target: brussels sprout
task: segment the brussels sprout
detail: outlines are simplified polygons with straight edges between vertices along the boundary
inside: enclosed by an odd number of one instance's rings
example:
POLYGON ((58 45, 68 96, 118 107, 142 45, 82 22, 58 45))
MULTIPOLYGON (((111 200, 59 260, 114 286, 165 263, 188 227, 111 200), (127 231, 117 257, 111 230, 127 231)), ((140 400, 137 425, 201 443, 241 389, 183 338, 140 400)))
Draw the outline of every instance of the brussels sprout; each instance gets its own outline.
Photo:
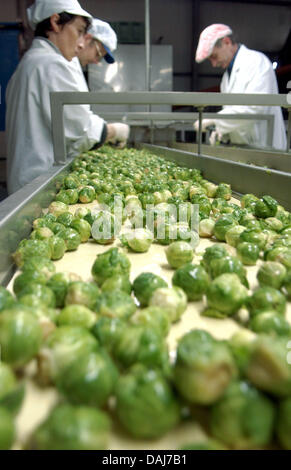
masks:
POLYGON ((56 301, 56 307, 63 307, 65 302, 65 298, 67 293, 68 287, 70 282, 77 281, 81 279, 77 274, 71 273, 56 273, 48 280, 47 285, 50 289, 54 292, 56 301))
POLYGON ((123 319, 129 318, 136 310, 136 305, 132 297, 126 293, 120 290, 113 292, 102 292, 95 302, 94 311, 95 311, 102 316, 117 317, 123 319))
POLYGON ((17 297, 18 296, 19 296, 22 290, 29 284, 33 283, 45 285, 47 281, 47 279, 44 273, 37 271, 25 271, 27 272, 23 272, 14 279, 13 284, 13 291, 17 297))
POLYGON ((217 239, 221 241, 225 241, 225 238, 226 232, 231 228, 238 224, 237 223, 235 219, 230 215, 221 215, 216 221, 214 227, 214 234, 217 239))
POLYGON ((267 196, 263 196, 260 200, 256 202, 255 209, 255 214, 257 217, 264 218, 274 217, 276 215, 278 204, 276 200, 270 196, 266 195, 267 196))
POLYGON ((66 228, 65 225, 64 225, 60 223, 56 222, 51 225, 51 229, 55 235, 58 235, 58 233, 66 228))
POLYGON ((277 415, 276 425, 275 429, 277 438, 281 447, 286 450, 291 450, 291 419, 290 421, 291 415, 291 398, 287 397, 279 402, 278 410, 277 415))
POLYGON ((32 239, 45 240, 53 236, 53 233, 51 229, 47 227, 41 227, 36 229, 31 232, 30 237, 32 239))
POLYGON ((153 328, 134 325, 128 325, 115 340, 112 353, 116 361, 126 368, 136 363, 141 363, 150 367, 157 367, 167 372, 169 364, 168 348, 164 338, 159 331, 153 329, 153 328))
POLYGON ((287 271, 285 267, 280 263, 271 261, 267 261, 260 267, 257 273, 257 278, 261 287, 266 286, 272 287, 276 289, 280 289, 283 283, 287 271))
POLYGON ((62 326, 63 325, 73 325, 82 327, 90 329, 94 325, 96 321, 96 314, 87 307, 83 305, 75 305, 71 304, 73 305, 69 305, 62 309, 58 316, 57 321, 58 325, 62 326))
POLYGON ((291 268, 291 248, 284 246, 278 246, 265 253, 265 258, 269 261, 276 261, 284 265, 287 269, 291 268))
POLYGON ((260 199, 252 194, 245 194, 241 199, 241 207, 243 208, 247 208, 252 210, 253 213, 255 206, 255 205, 259 200, 260 199))
POLYGON ((247 220, 242 224, 242 225, 246 227, 249 231, 261 232, 262 229, 260 221, 254 218, 255 219, 247 220))
POLYGON ((97 243, 102 244, 108 244, 113 242, 116 236, 119 232, 121 228, 117 218, 114 215, 107 211, 99 211, 91 227, 91 233, 93 238, 97 243))
POLYGON ((70 174, 64 178, 63 184, 66 189, 74 189, 78 188, 79 184, 80 184, 76 175, 70 174))
POLYGON ((78 232, 75 230, 71 228, 66 228, 58 232, 58 237, 63 238, 65 242, 67 250, 72 251, 77 249, 81 242, 81 238, 78 232))
POLYGON ((289 269, 286 274, 283 283, 283 291, 286 292, 288 299, 291 299, 291 269, 289 269))
POLYGON ((104 405, 113 391, 118 375, 117 370, 111 359, 105 351, 100 351, 96 352, 89 352, 79 357, 63 370, 62 374, 58 376, 56 383, 58 389, 68 400, 74 404, 80 404, 100 407, 104 405))
POLYGON ((205 238, 211 238, 214 234, 214 230, 215 220, 210 218, 206 218, 202 220, 200 220, 199 225, 199 236, 205 238))
POLYGON ((101 346, 105 348, 111 354, 114 348, 117 341, 122 334, 124 330, 128 325, 120 319, 116 317, 101 317, 94 325, 91 330, 92 334, 96 337, 101 346))
POLYGON ((98 343, 95 337, 85 328, 78 327, 73 325, 65 325, 57 328, 47 337, 39 352, 38 364, 39 368, 38 372, 39 378, 45 384, 56 380, 70 364, 86 353, 98 350, 98 343))
POLYGON ((53 236, 49 238, 49 244, 51 248, 51 258, 52 260, 56 260, 61 259, 64 255, 67 249, 67 245, 64 239, 59 236, 53 236))
POLYGON ((129 279, 128 275, 115 275, 110 278, 106 279, 102 285, 101 288, 103 292, 110 292, 118 290, 124 291, 126 293, 130 295, 132 290, 132 286, 129 279))
POLYGON ((45 306, 54 308, 56 305, 56 301, 54 293, 50 288, 44 285, 35 283, 29 283, 24 286, 21 290, 18 295, 20 302, 22 297, 28 294, 32 294, 35 296, 40 298, 42 302, 45 306))
POLYGON ((47 242, 42 240, 22 240, 19 245, 17 249, 12 256, 15 263, 19 268, 28 260, 35 255, 51 259, 51 249, 47 242))
POLYGON ((274 232, 279 232, 283 229, 284 225, 283 224, 280 220, 275 217, 269 217, 265 219, 264 218, 264 222, 266 226, 272 230, 276 231, 274 232))
POLYGON ((165 251, 168 262, 172 268, 178 268, 192 261, 194 254, 193 250, 190 244, 184 241, 177 241, 171 243, 166 249, 165 251))
POLYGON ((180 407, 169 384, 159 371, 145 368, 139 365, 134 367, 125 375, 119 378, 116 389, 116 413, 123 427, 134 437, 147 439, 160 437, 173 428, 178 424, 180 417, 180 407))
POLYGON ((244 242, 240 242, 237 246, 237 256, 244 265, 255 265, 259 257, 260 253, 260 249, 258 245, 254 243, 244 242))
POLYGON ((121 240, 124 245, 130 247, 133 251, 138 252, 147 252, 149 249, 154 239, 152 232, 150 230, 142 228, 137 228, 131 232, 125 233, 127 234, 122 235, 121 240))
POLYGON ((256 230, 258 229, 250 229, 246 228, 246 230, 245 230, 240 234, 239 239, 242 242, 247 242, 252 243, 258 245, 260 249, 264 249, 264 248, 266 244, 267 236, 262 232, 256 230))
POLYGON ((81 243, 87 242, 91 235, 91 227, 89 223, 85 220, 81 218, 77 218, 75 217, 72 221, 71 223, 71 227, 79 233, 81 239, 81 243))
POLYGON ((174 370, 174 379, 175 385, 182 397, 191 403, 205 405, 209 405, 213 403, 222 396, 226 388, 236 373, 236 368, 232 357, 227 345, 220 341, 215 340, 208 332, 196 329, 187 333, 178 341, 177 355, 174 370))
POLYGON ((207 289, 209 282, 209 277, 205 269, 201 266, 189 263, 177 269, 173 276, 172 281, 173 285, 182 288, 186 294, 189 301, 195 300, 193 301, 201 300, 207 289))
POLYGON ((236 225, 231 228, 226 232, 225 237, 226 243, 234 247, 236 247, 240 241, 240 234, 247 228, 241 225, 236 225))
POLYGON ((130 318, 131 324, 138 325, 148 327, 160 332, 163 336, 167 336, 170 329, 171 322, 167 311, 163 308, 158 307, 154 306, 149 306, 149 307, 142 309, 136 311, 134 315, 130 318))
POLYGON ((159 276, 149 272, 145 272, 136 277, 133 283, 133 288, 134 294, 138 300, 142 308, 143 307, 148 306, 149 301, 152 295, 155 290, 161 287, 167 287, 166 281, 159 276))
POLYGON ((80 304, 85 306, 92 310, 93 310, 95 305, 96 301, 100 295, 100 290, 98 286, 93 282, 73 281, 68 286, 65 298, 65 305, 76 304, 80 304))
POLYGON ((18 311, 3 310, 0 316, 0 337, 1 357, 3 361, 8 363, 14 368, 20 368, 29 362, 37 353, 42 341, 42 331, 37 319, 34 315, 23 311, 19 307, 18 311))
POLYGON ((62 189, 56 194, 55 198, 56 202, 63 203, 61 204, 69 205, 70 203, 71 198, 69 193, 65 189, 62 189))
POLYGON ((93 201, 96 197, 95 189, 91 186, 84 186, 79 192, 79 201, 82 203, 89 203, 93 201))
POLYGON ((240 279, 241 283, 248 288, 249 286, 248 281, 246 275, 246 270, 243 265, 241 261, 237 258, 232 256, 227 256, 223 258, 217 258, 210 261, 209 269, 209 273, 212 279, 214 279, 220 275, 226 273, 233 273, 237 274, 240 279))
POLYGON ((18 412, 23 400, 24 396, 24 386, 18 383, 16 377, 11 368, 7 364, 0 362, 0 407, 5 408, 12 413, 15 414, 18 412))
POLYGON ((264 311, 253 317, 250 321, 249 326, 254 332, 259 333, 264 333, 272 335, 272 334, 282 336, 286 335, 291 334, 291 326, 287 320, 280 314, 276 313, 276 311, 264 311))
POLYGON ((171 322, 177 322, 186 309, 187 307, 187 297, 184 291, 179 287, 175 286, 171 288, 159 288, 155 290, 150 298, 149 302, 149 306, 160 307, 165 310, 168 314, 171 322))
POLYGON ((248 293, 247 292, 247 288, 241 284, 239 277, 233 273, 227 273, 221 275, 214 279, 207 289, 206 294, 208 306, 217 310, 225 315, 225 316, 232 315, 237 312, 242 305, 246 302, 248 293))
POLYGON ((121 251, 117 248, 111 248, 105 252, 98 255, 92 267, 91 272, 94 279, 100 287, 105 280, 110 278, 114 275, 129 275, 130 269, 130 262, 127 256, 121 251))
POLYGON ((228 210, 228 204, 226 200, 222 198, 216 198, 218 199, 214 199, 211 205, 212 211, 215 217, 228 210))
POLYGON ((259 389, 272 395, 280 397, 285 397, 290 396, 291 390, 291 371, 290 364, 288 364, 288 347, 290 339, 290 336, 277 336, 260 334, 256 339, 253 344, 252 350, 246 370, 246 377, 251 382, 259 389))
POLYGON ((90 209, 86 207, 78 207, 75 212, 74 215, 75 218, 78 218, 83 219, 86 215, 90 214, 90 209))
POLYGON ((48 210, 49 212, 57 217, 61 214, 69 211, 69 207, 67 203, 65 203, 58 201, 54 201, 49 205, 48 210))
POLYGON ((108 445, 110 428, 111 426, 109 417, 103 412, 93 407, 81 406, 77 407, 67 404, 61 404, 54 408, 48 417, 34 432, 31 440, 30 447, 34 450, 99 450, 106 449, 108 445))
POLYGON ((241 329, 234 333, 231 337, 227 342, 233 357, 235 361, 236 366, 239 370, 239 374, 243 377, 245 377, 245 371, 248 364, 252 348, 253 342, 256 337, 254 333, 247 329, 241 329))
POLYGON ((15 302, 15 300, 11 293, 4 287, 2 286, 0 286, 0 312, 5 309, 10 308, 15 302))
POLYGON ((216 243, 211 246, 206 248, 206 250, 204 251, 202 259, 201 264, 206 270, 207 271, 209 271, 210 261, 211 263, 212 259, 221 258, 228 256, 228 252, 224 244, 220 244, 216 243))
POLYGON ((220 183, 217 188, 215 197, 220 198, 227 200, 231 199, 231 195, 232 193, 230 184, 222 183, 220 183))
POLYGON ((24 262, 24 263, 21 267, 22 272, 27 272, 31 271, 33 272, 37 271, 45 274, 47 279, 48 279, 56 272, 56 268, 54 263, 50 259, 39 256, 32 256, 24 262))
POLYGON ((234 449, 251 449, 260 448, 268 445, 272 437, 273 430, 275 419, 275 409, 273 403, 265 396, 246 382, 242 381, 236 382, 236 381, 229 385, 224 395, 218 402, 214 404, 211 410, 210 423, 211 434, 224 443, 234 449))
POLYGON ((204 184, 203 182, 203 186, 206 191, 206 193, 209 198, 213 198, 216 197, 217 187, 219 187, 215 184, 208 181, 207 180, 204 184))
POLYGON ((284 295, 278 290, 272 287, 260 287, 248 298, 247 305, 249 309, 251 317, 259 313, 265 311, 273 310, 282 315, 284 315, 286 308, 286 299, 284 295))
POLYGON ((65 212, 61 214, 57 217, 57 223, 59 223, 63 225, 68 228, 70 227, 72 222, 74 218, 74 215, 70 212, 65 212))
POLYGON ((16 434, 12 415, 9 411, 2 407, 0 407, 0 450, 8 450, 11 448, 16 434))

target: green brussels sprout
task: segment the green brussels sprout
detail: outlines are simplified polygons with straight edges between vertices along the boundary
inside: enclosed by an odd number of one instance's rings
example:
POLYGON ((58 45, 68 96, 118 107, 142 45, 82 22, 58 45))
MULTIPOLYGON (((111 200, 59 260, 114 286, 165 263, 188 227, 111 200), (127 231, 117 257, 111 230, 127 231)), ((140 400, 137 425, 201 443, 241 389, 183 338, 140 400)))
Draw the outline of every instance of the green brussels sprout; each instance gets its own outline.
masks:
POLYGON ((224 183, 220 183, 217 188, 215 197, 220 198, 227 200, 231 199, 232 192, 231 189, 231 185, 229 184, 224 183))
POLYGON ((218 402, 214 404, 211 410, 210 421, 210 426, 211 434, 217 439, 234 449, 254 449, 263 447, 268 445, 272 437, 275 420, 275 410, 273 402, 245 381, 235 381, 229 385, 224 395, 218 402))
POLYGON ((74 281, 68 285, 65 298, 65 305, 76 304, 80 304, 85 306, 92 310, 93 310, 96 302, 101 293, 99 288, 94 282, 74 281))
POLYGON ((49 244, 51 248, 51 258, 52 260, 56 260, 61 259, 64 255, 67 249, 67 245, 64 239, 59 236, 53 236, 49 238, 49 244))
POLYGON ((169 364, 168 348, 164 338, 160 332, 149 327, 145 327, 137 325, 128 325, 123 330, 119 336, 118 334, 114 343, 112 353, 115 360, 125 368, 137 363, 141 363, 150 367, 158 367, 167 372, 169 364))
POLYGON ((211 204, 207 196, 205 195, 195 195, 191 197, 191 203, 193 204, 197 204, 199 207, 199 216, 200 220, 204 219, 209 218, 212 208, 211 204))
POLYGON ((291 300, 291 269, 288 269, 283 282, 283 290, 286 294, 289 300, 290 298, 291 300))
POLYGON ((124 245, 132 249, 133 251, 142 253, 148 251, 154 239, 152 232, 150 230, 143 228, 138 228, 130 232, 126 233, 121 236, 121 240, 124 245))
POLYGON ((72 220, 71 224, 71 227, 79 233, 81 239, 81 243, 87 242, 89 239, 91 235, 91 227, 89 223, 85 220, 81 218, 77 218, 76 217, 72 220))
POLYGON ((210 261, 209 269, 209 273, 212 279, 214 279, 222 274, 229 273, 233 273, 237 274, 241 282, 245 287, 249 287, 248 281, 246 275, 246 270, 243 265, 241 261, 237 258, 229 255, 223 258, 217 258, 210 261))
POLYGON ((233 357, 240 376, 245 377, 245 371, 248 364, 252 348, 253 342, 256 336, 253 332, 248 329, 240 329, 235 333, 233 334, 227 342, 233 357))
POLYGON ((90 329, 94 325, 96 321, 96 314, 87 307, 83 305, 78 305, 71 304, 62 309, 57 318, 57 324, 61 326, 66 325, 73 325, 90 329))
POLYGON ((210 263, 213 259, 219 258, 222 258, 229 255, 227 254, 229 254, 224 244, 220 244, 216 243, 206 248, 203 254, 201 264, 205 269, 208 273, 209 269, 210 263))
POLYGON ((172 268, 178 268, 192 261, 194 254, 193 250, 191 246, 188 242, 182 241, 177 241, 171 243, 166 249, 165 251, 168 262, 172 268))
POLYGON ((266 311, 273 310, 282 315, 284 315, 286 308, 286 299, 284 295, 278 290, 272 287, 261 287, 254 291, 248 299, 247 304, 251 316, 255 316, 261 312, 266 311))
POLYGON ((151 439, 160 437, 177 425, 180 419, 180 407, 172 390, 170 385, 158 370, 153 370, 137 365, 130 370, 127 374, 119 378, 116 389, 116 412, 120 422, 126 431, 136 438, 151 439))
POLYGON ((136 277, 133 283, 133 290, 135 295, 139 302, 141 307, 148 306, 150 299, 152 295, 155 290, 161 287, 168 287, 166 281, 159 276, 155 274, 149 272, 145 272, 136 277))
POLYGON ((44 227, 48 227, 52 224, 43 218, 45 217, 41 217, 36 219, 32 222, 32 226, 34 230, 44 227))
POLYGON ((291 390, 291 370, 290 365, 288 362, 288 347, 290 343, 290 336, 279 336, 260 334, 254 341, 250 357, 246 370, 246 377, 255 387, 276 397, 285 397, 290 396, 291 390))
POLYGON ((42 383, 46 384, 56 380, 70 364, 86 353, 96 351, 98 348, 98 343, 96 338, 85 328, 79 327, 72 325, 64 325, 57 328, 48 335, 39 352, 38 367, 39 365, 38 374, 39 379, 42 383))
POLYGON ((90 186, 84 186, 79 192, 79 201, 82 203, 89 203, 93 201, 96 197, 96 195, 94 187, 90 186))
POLYGON ((278 407, 276 424, 275 428, 276 436, 281 447, 286 450, 291 450, 291 437, 290 439, 291 431, 291 424, 290 420, 291 414, 291 398, 288 397, 280 401, 278 407))
POLYGON ((74 189, 78 188, 79 184, 80 184, 76 175, 70 174, 64 178, 63 184, 66 189, 74 189))
POLYGON ((65 189, 61 189, 56 195, 55 197, 55 201, 63 204, 68 205, 70 204, 70 194, 65 189))
POLYGON ((36 229, 31 232, 30 237, 32 239, 45 240, 53 236, 53 233, 51 229, 47 227, 41 227, 36 229))
POLYGON ((69 211, 61 214, 57 217, 57 223, 59 223, 63 225, 68 228, 70 227, 72 222, 74 218, 74 215, 70 212, 69 211))
POLYGON ((247 228, 242 225, 236 225, 231 228, 226 232, 225 237, 226 243, 227 243, 232 246, 235 247, 239 244, 240 240, 240 234, 247 228))
POLYGON ((56 383, 58 389, 71 403, 76 404, 100 407, 106 403, 109 397, 113 392, 118 376, 117 370, 109 355, 104 351, 90 352, 80 356, 67 367, 63 371, 57 378, 56 383))
POLYGON ((91 227, 91 233, 92 237, 97 243, 102 244, 108 244, 113 242, 116 236, 119 232, 121 227, 120 221, 114 215, 107 211, 99 211, 91 227))
POLYGON ((101 346, 105 348, 111 354, 114 348, 117 341, 122 334, 124 330, 127 326, 127 324, 117 317, 101 317, 95 324, 91 329, 91 333, 96 337, 101 346))
POLYGON ((176 361, 174 367, 174 383, 181 396, 191 403, 206 405, 212 404, 222 396, 227 386, 236 374, 236 368, 231 354, 226 344, 221 341, 215 340, 208 332, 196 329, 186 333, 178 342, 176 361))
POLYGON ((21 268, 24 263, 32 257, 36 256, 40 256, 46 258, 51 258, 51 249, 47 242, 43 240, 39 240, 22 240, 19 245, 17 249, 12 256, 14 261, 17 266, 21 268))
POLYGON ((78 207, 75 212, 74 215, 75 218, 79 218, 82 219, 86 216, 90 214, 90 209, 86 207, 78 207))
POLYGON ((274 217, 276 215, 278 204, 276 200, 270 196, 266 195, 256 202, 255 209, 255 214, 257 217, 264 218, 274 217))
POLYGON ((247 300, 248 293, 246 287, 242 285, 240 280, 237 274, 231 273, 227 273, 221 275, 216 278, 212 282, 209 286, 206 292, 207 302, 208 306, 217 310, 222 313, 226 316, 235 314, 240 308, 247 300))
POLYGON ((37 271, 25 271, 20 274, 14 279, 13 284, 13 291, 16 296, 19 296, 21 292, 28 284, 35 283, 45 285, 47 281, 46 275, 44 273, 37 271))
POLYGON ((255 316, 250 320, 249 327, 252 330, 257 333, 264 333, 272 335, 272 334, 282 336, 286 335, 291 334, 291 326, 287 320, 280 314, 276 313, 277 312, 272 310, 270 311, 264 311, 255 316))
POLYGON ((1 286, 0 287, 0 313, 3 309, 4 310, 11 307, 15 302, 15 300, 13 296, 5 287, 1 286))
POLYGON ((45 306, 54 308, 56 305, 56 301, 54 293, 48 286, 36 283, 29 283, 24 286, 21 290, 18 295, 18 300, 19 298, 20 302, 22 297, 28 294, 31 294, 35 296, 40 298, 42 302, 45 306))
POLYGON ((214 234, 214 230, 215 220, 211 218, 206 218, 202 220, 200 220, 199 225, 199 236, 205 238, 211 238, 214 234))
POLYGON ((130 322, 135 325, 138 325, 148 327, 160 332, 163 336, 167 336, 169 332, 171 323, 168 313, 164 308, 154 306, 150 306, 143 309, 137 310, 134 314, 130 319, 130 322))
POLYGON ((209 282, 209 277, 205 269, 201 266, 189 263, 177 269, 173 276, 172 280, 173 286, 176 286, 182 288, 186 294, 189 301, 194 301, 201 300, 207 289, 209 282))
POLYGON ((155 204, 155 198, 153 194, 148 192, 144 192, 138 196, 141 203, 143 209, 148 209, 149 207, 147 206, 151 206, 150 207, 155 204))
POLYGON ((251 209, 252 213, 254 210, 255 205, 259 199, 259 198, 252 194, 245 194, 241 199, 241 207, 244 208, 251 209))
POLYGON ((54 292, 56 301, 56 307, 63 307, 65 303, 65 299, 67 292, 69 284, 74 281, 80 280, 79 276, 73 273, 56 273, 47 281, 47 286, 54 292))
POLYGON ((11 414, 8 410, 2 407, 0 407, 0 450, 8 450, 12 447, 16 433, 12 415, 11 414))
POLYGON ((45 274, 46 278, 48 279, 56 272, 56 268, 54 263, 50 259, 39 256, 32 256, 24 262, 24 263, 21 267, 21 271, 24 272, 33 272, 37 271, 45 274))
POLYGON ((129 279, 128 275, 113 275, 112 277, 105 280, 101 287, 101 288, 103 292, 110 292, 118 290, 124 291, 126 293, 130 295, 132 290, 132 286, 129 279))
POLYGON ((72 251, 77 249, 81 242, 81 238, 78 232, 75 230, 71 228, 66 228, 58 232, 58 237, 63 238, 65 242, 66 246, 67 251, 72 251))
POLYGON ((130 295, 123 291, 118 290, 113 292, 102 292, 100 296, 96 300, 94 310, 95 311, 102 316, 117 317, 123 319, 129 318, 136 310, 136 305, 133 299, 130 295))
POLYGON ((255 218, 254 219, 246 220, 242 225, 246 227, 249 231, 251 230, 256 232, 260 232, 262 230, 261 223, 260 221, 255 218))
POLYGON ((255 265, 257 261, 259 258, 260 253, 260 249, 258 245, 254 243, 244 242, 239 242, 236 247, 237 251, 237 256, 240 261, 245 265, 255 265))
POLYGON ((155 290, 150 298, 149 302, 149 306, 160 307, 165 310, 168 314, 169 318, 171 322, 177 322, 185 311, 187 307, 187 297, 184 291, 179 287, 175 286, 171 288, 159 288, 155 290))
POLYGON ((56 222, 52 224, 51 227, 52 232, 56 235, 58 235, 58 233, 66 228, 65 225, 62 224, 58 222, 56 222))
POLYGON ((218 216, 220 213, 224 213, 227 209, 228 211, 228 204, 226 200, 222 198, 217 198, 213 200, 211 204, 212 211, 214 215, 214 216, 218 216))
POLYGON ((257 278, 259 283, 261 287, 266 286, 272 287, 276 289, 280 289, 283 283, 287 271, 285 267, 280 263, 271 261, 267 261, 260 267, 257 273, 257 278))
POLYGON ((264 248, 266 244, 267 236, 262 232, 256 230, 258 229, 251 229, 247 228, 240 234, 239 238, 240 242, 247 242, 252 243, 258 245, 260 249, 264 249, 264 248))
POLYGON ((225 241, 225 237, 226 233, 228 230, 236 225, 238 225, 236 220, 230 215, 222 215, 216 220, 213 231, 214 231, 214 235, 217 239, 221 241, 225 241))
POLYGON ((204 184, 203 182, 203 186, 206 191, 206 195, 210 198, 212 198, 216 197, 217 187, 219 187, 215 184, 208 181, 207 180, 204 184))
POLYGON ((291 268, 291 249, 290 247, 282 246, 278 246, 270 250, 265 253, 265 259, 269 261, 276 261, 284 265, 287 269, 291 268))
POLYGON ((77 407, 67 404, 60 404, 52 410, 48 417, 34 432, 31 439, 30 447, 34 450, 102 450, 107 448, 109 439, 109 434, 111 426, 109 417, 103 412, 93 407, 81 406, 77 407))
POLYGON ((24 398, 25 390, 23 384, 19 384, 15 375, 9 365, 4 363, 0 362, 0 407, 6 409, 13 414, 16 414, 19 410, 24 398))
POLYGON ((16 311, 3 310, 0 316, 0 337, 1 357, 3 361, 9 364, 14 368, 20 368, 26 364, 37 354, 42 341, 42 331, 38 321, 33 314, 28 313, 20 308, 16 311))
POLYGON ((48 210, 49 212, 57 217, 61 214, 69 211, 69 207, 67 203, 64 203, 60 201, 54 201, 49 205, 48 210))
POLYGON ((267 217, 269 218, 265 218, 263 221, 266 227, 276 232, 280 232, 283 228, 284 226, 282 222, 278 219, 275 217, 267 217))
POLYGON ((99 286, 100 286, 108 279, 115 275, 124 275, 128 276, 130 271, 131 264, 128 258, 122 251, 115 247, 114 247, 101 254, 97 255, 97 257, 92 267, 91 272, 94 279, 99 286))
POLYGON ((202 450, 228 450, 226 446, 216 440, 212 439, 206 439, 208 440, 199 441, 192 443, 185 444, 178 449, 181 450, 193 450, 197 451, 202 450))

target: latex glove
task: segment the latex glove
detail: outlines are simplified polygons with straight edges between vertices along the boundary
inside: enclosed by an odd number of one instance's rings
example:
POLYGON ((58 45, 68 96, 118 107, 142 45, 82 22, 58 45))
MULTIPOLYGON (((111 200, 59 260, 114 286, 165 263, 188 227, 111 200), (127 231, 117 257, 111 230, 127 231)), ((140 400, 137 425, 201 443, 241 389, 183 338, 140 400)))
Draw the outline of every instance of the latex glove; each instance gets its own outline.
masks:
POLYGON ((129 136, 130 128, 127 124, 121 123, 111 123, 110 125, 114 130, 114 136, 107 141, 114 144, 115 144, 120 148, 121 148, 125 147, 127 140, 129 136))
MULTIPOLYGON (((207 128, 215 125, 215 120, 213 119, 203 119, 201 125, 201 129, 204 133, 207 128)), ((195 131, 198 131, 199 129, 199 120, 198 120, 196 121, 195 121, 193 126, 195 131)))
POLYGON ((212 144, 212 146, 216 145, 216 143, 221 141, 222 140, 222 136, 219 132, 214 130, 215 131, 212 131, 210 136, 209 138, 209 142, 211 146, 212 144))

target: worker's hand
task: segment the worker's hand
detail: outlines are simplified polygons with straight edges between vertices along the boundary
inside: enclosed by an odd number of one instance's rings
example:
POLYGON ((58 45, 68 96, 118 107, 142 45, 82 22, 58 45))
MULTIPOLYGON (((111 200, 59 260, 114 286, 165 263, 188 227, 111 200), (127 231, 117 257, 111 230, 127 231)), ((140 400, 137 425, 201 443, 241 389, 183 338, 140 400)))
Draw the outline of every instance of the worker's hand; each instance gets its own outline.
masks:
POLYGON ((210 145, 214 146, 222 140, 222 136, 219 132, 214 130, 213 132, 212 130, 210 137, 209 136, 209 141, 210 145))
POLYGON ((128 139, 130 130, 130 128, 127 124, 121 123, 112 123, 107 125, 110 129, 110 133, 113 136, 109 135, 107 142, 117 145, 120 148, 124 148, 128 139))
MULTIPOLYGON (((204 133, 207 128, 215 125, 215 120, 211 119, 203 119, 201 125, 201 129, 204 133)), ((198 131, 199 129, 199 120, 198 120, 196 121, 195 121, 193 126, 195 131, 198 131)))

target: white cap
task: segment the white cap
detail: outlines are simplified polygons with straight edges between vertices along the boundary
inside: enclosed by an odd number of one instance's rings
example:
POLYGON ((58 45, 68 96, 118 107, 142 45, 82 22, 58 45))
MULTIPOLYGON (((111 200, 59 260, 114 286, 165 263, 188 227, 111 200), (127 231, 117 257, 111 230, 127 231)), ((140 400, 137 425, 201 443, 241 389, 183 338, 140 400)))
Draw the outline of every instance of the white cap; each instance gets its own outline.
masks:
POLYGON ((220 39, 224 37, 232 34, 232 31, 230 27, 224 24, 212 24, 206 28, 201 32, 196 53, 196 57, 195 59, 197 63, 201 63, 211 55, 216 42, 220 39))
POLYGON ((58 13, 66 12, 74 15, 86 17, 90 19, 93 17, 89 13, 82 9, 82 8, 77 0, 35 0, 35 3, 27 9, 27 14, 30 27, 35 30, 37 25, 44 20, 51 17, 55 13, 60 14, 58 13))
POLYGON ((88 33, 92 35, 94 39, 99 40, 103 45, 107 53, 104 58, 108 63, 112 63, 116 61, 111 53, 116 49, 117 45, 117 37, 115 32, 109 24, 99 19, 94 18, 89 29, 88 28, 88 33))

